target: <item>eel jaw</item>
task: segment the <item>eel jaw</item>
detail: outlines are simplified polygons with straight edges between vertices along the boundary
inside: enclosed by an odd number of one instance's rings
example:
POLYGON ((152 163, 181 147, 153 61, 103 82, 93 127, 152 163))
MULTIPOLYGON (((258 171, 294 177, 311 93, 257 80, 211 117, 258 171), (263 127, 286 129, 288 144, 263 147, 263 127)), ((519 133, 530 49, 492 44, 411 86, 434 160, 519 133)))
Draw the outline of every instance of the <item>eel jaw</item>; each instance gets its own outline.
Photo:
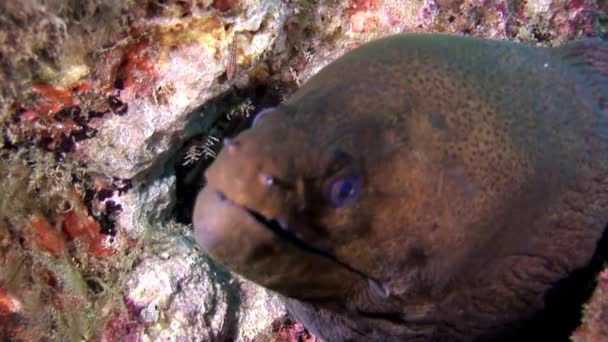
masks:
POLYGON ((220 191, 216 190, 216 194, 220 200, 231 206, 243 211, 249 215, 261 226, 273 233, 274 236, 307 253, 313 254, 329 260, 348 271, 353 273, 367 281, 372 289, 383 298, 388 298, 391 294, 389 289, 382 281, 371 276, 359 270, 340 260, 334 255, 315 246, 303 240, 301 234, 299 234, 288 225, 284 219, 268 218, 259 212, 251 208, 237 204, 220 191))
POLYGON ((255 234, 255 231, 234 231, 238 225, 245 227, 254 222, 257 229, 261 229, 263 243, 269 243, 273 238, 281 242, 282 248, 295 248, 297 254, 307 255, 325 264, 329 267, 341 270, 355 279, 357 278, 368 284, 375 296, 381 299, 391 297, 391 292, 384 282, 357 269, 339 259, 330 252, 322 249, 304 240, 301 235, 282 218, 268 218, 258 211, 248 206, 237 203, 230 198, 222 191, 208 185, 198 195, 193 216, 197 242, 215 259, 238 273, 245 272, 243 276, 254 270, 250 266, 244 267, 248 262, 242 253, 243 249, 237 245, 247 244, 246 250, 252 250, 251 238, 245 238, 246 235, 255 234), (221 219, 221 215, 231 217, 240 217, 239 222, 233 223, 237 226, 228 227, 224 226, 228 221, 221 219), (236 245, 229 249, 224 249, 220 246, 225 242, 231 241, 237 239, 236 245))

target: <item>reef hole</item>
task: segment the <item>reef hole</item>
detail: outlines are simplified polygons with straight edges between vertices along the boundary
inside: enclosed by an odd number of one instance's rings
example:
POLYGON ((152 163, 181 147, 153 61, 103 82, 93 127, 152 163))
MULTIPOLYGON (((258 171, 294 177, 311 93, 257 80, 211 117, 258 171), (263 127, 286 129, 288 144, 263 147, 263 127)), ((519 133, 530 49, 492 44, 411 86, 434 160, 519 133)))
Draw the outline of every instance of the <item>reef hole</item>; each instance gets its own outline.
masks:
POLYGON ((250 127, 256 113, 265 108, 277 106, 284 97, 284 87, 264 85, 260 84, 248 88, 238 89, 233 89, 229 92, 217 98, 207 102, 204 106, 196 110, 193 116, 197 121, 204 111, 203 119, 209 120, 203 124, 203 132, 194 136, 183 144, 176 159, 175 166, 177 182, 176 189, 176 211, 175 215, 178 222, 189 225, 192 221, 192 212, 195 200, 198 193, 204 185, 204 172, 213 161, 222 146, 222 138, 233 137, 242 131, 250 127))

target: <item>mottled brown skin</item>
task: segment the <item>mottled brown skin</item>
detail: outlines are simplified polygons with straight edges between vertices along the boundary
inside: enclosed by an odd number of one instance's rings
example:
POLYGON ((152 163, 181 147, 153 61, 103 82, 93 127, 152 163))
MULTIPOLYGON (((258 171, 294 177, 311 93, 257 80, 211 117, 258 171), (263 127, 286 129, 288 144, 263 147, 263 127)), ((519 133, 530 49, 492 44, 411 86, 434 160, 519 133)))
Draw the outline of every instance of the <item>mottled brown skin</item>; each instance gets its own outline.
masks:
POLYGON ((253 281, 288 297, 291 313, 325 341, 426 341, 467 340, 496 337, 518 328, 520 323, 543 308, 543 298, 552 285, 588 263, 608 222, 608 58, 608 47, 599 41, 581 42, 557 49, 537 48, 515 43, 439 35, 398 35, 367 44, 336 60, 307 82, 291 99, 266 116, 259 125, 238 135, 206 172, 207 185, 198 196, 193 218, 197 240, 213 258, 253 281), (360 199, 350 207, 333 209, 321 195, 323 185, 337 175, 347 172, 359 174, 364 185, 360 199), (280 236, 250 213, 285 221, 301 243, 324 253, 314 252, 280 236), (273 175, 277 183, 265 186, 264 175, 273 175))

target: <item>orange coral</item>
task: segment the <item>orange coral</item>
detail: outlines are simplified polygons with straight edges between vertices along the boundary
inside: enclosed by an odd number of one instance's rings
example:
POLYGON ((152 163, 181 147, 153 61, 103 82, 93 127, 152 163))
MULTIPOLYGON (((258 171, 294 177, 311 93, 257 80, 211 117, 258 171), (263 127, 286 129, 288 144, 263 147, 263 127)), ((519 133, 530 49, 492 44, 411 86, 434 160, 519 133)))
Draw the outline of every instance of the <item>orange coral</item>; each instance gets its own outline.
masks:
POLYGON ((41 215, 35 214, 30 217, 30 223, 33 230, 33 241, 40 247, 46 250, 57 257, 65 248, 65 242, 60 233, 54 229, 47 219, 41 215))
POLYGON ((72 91, 78 94, 82 94, 87 92, 91 90, 92 88, 91 84, 89 82, 83 81, 85 82, 80 82, 74 83, 71 87, 72 91))
POLYGON ((44 115, 49 115, 58 111, 65 107, 73 106, 75 105, 75 101, 70 90, 65 88, 55 87, 47 83, 40 82, 34 84, 32 87, 34 91, 41 96, 36 111, 44 115))
MULTIPOLYGON (((80 196, 76 191, 71 191, 70 196, 72 197, 73 207, 68 211, 61 214, 60 218, 63 229, 70 239, 76 239, 85 244, 91 254, 97 257, 106 257, 114 254, 115 250, 104 244, 105 235, 101 233, 101 226, 89 213, 80 196)), ((40 247, 57 256, 65 250, 65 239, 63 235, 60 231, 54 229, 49 221, 43 215, 35 214, 30 219, 30 223, 33 229, 33 241, 40 247)))
POLYGON ((18 307, 14 299, 5 291, 1 288, 0 289, 0 317, 7 314, 18 311, 18 307))
POLYGON ((77 191, 71 191, 70 194, 73 200, 73 208, 70 210, 62 214, 63 227, 67 234, 73 239, 77 239, 87 245, 91 254, 98 257, 104 257, 114 254, 114 250, 104 244, 104 236, 101 232, 101 226, 93 217, 89 215, 88 211, 77 191))
POLYGON ((0 339, 7 339, 10 341, 33 341, 34 339, 31 333, 26 330, 22 325, 22 316, 20 315, 21 305, 18 300, 0 287, 0 339))
POLYGON ((150 45, 148 40, 144 39, 129 47, 125 52, 123 62, 119 67, 116 75, 122 89, 121 96, 121 101, 126 102, 138 96, 147 95, 151 94, 154 89, 154 83, 156 78, 156 74, 154 66, 154 62, 147 52, 150 45))
POLYGON ((51 150, 55 150, 62 147, 66 150, 66 146, 71 144, 71 140, 69 137, 80 132, 85 129, 74 119, 81 114, 78 105, 78 99, 74 96, 90 90, 90 86, 87 82, 80 83, 76 83, 68 89, 54 86, 46 83, 39 82, 32 85, 32 91, 38 95, 35 104, 23 107, 19 106, 18 115, 24 129, 36 138, 43 143, 45 147, 51 150))

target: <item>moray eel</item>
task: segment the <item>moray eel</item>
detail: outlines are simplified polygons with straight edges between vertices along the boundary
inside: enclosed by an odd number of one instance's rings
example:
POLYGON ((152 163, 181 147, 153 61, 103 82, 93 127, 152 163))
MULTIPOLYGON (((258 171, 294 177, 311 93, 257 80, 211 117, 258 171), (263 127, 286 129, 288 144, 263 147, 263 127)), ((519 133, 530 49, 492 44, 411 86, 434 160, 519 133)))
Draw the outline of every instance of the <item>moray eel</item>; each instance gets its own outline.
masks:
POLYGON ((440 341, 483 340, 506 336, 543 309, 545 298, 554 285, 588 264, 608 223, 608 43, 592 39, 573 42, 558 48, 541 48, 512 42, 430 34, 399 34, 368 43, 335 60, 310 79, 286 102, 263 113, 251 128, 226 141, 221 152, 205 173, 206 185, 197 197, 192 221, 197 241, 215 260, 256 283, 283 295, 292 314, 324 341, 440 341))

